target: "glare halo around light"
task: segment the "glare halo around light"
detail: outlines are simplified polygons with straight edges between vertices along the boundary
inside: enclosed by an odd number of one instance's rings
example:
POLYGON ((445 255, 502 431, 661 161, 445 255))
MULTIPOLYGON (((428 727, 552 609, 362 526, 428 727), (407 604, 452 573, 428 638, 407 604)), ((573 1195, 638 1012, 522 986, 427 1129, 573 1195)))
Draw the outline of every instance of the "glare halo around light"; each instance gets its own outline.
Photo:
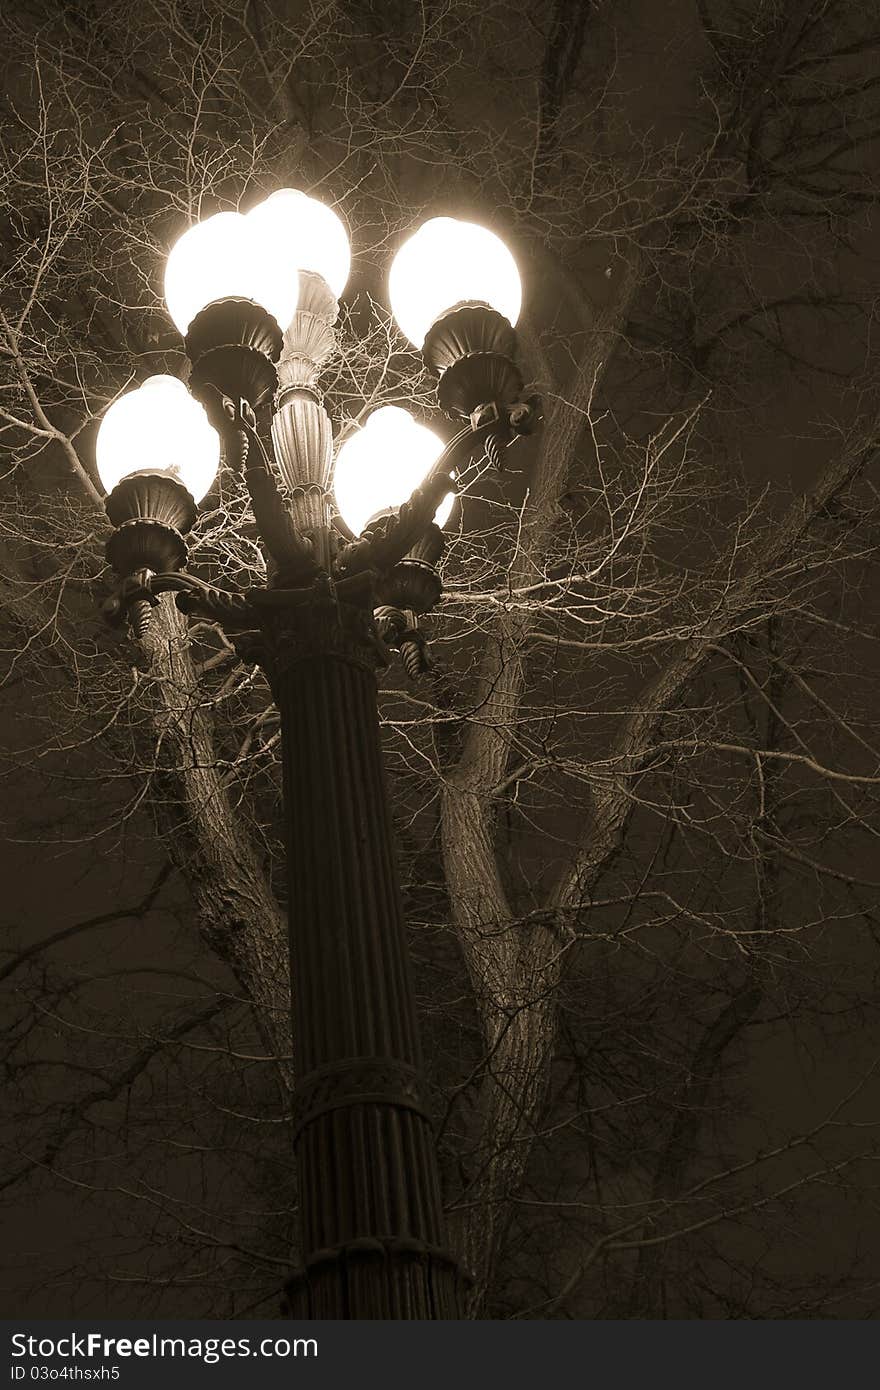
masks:
POLYGON ((221 212, 193 225, 177 240, 168 257, 164 280, 165 301, 170 315, 181 333, 186 333, 193 319, 209 302, 228 297, 241 297, 255 301, 273 315, 282 331, 287 328, 295 312, 299 296, 299 276, 289 254, 277 236, 261 235, 260 221, 251 213, 221 212))
POLYGON ((520 277, 514 258, 502 240, 487 228, 448 217, 438 217, 425 222, 399 249, 392 263, 389 275, 389 298, 393 314, 401 330, 417 348, 421 348, 430 325, 442 314, 462 301, 479 301, 488 303, 515 325, 521 308, 522 290, 520 277))
POLYGON ((147 379, 140 387, 118 398, 107 410, 99 428, 96 443, 96 463, 101 482, 108 493, 125 477, 144 472, 168 474, 183 484, 198 503, 210 488, 219 467, 220 443, 218 433, 209 425, 205 412, 179 379, 166 375, 157 375, 147 379))
MULTIPOLYGON (((443 441, 431 430, 415 421, 408 411, 396 406, 386 406, 373 411, 364 426, 354 432, 339 450, 334 471, 333 486, 336 502, 343 519, 355 534, 360 534, 371 517, 384 510, 398 508, 424 480, 444 447, 443 441)), ((455 501, 455 493, 450 493, 438 507, 434 520, 441 527, 448 519, 455 501)))
POLYGON ((342 292, 349 278, 351 255, 347 230, 337 214, 318 200, 298 190, 283 188, 252 209, 248 216, 263 243, 269 245, 271 258, 284 258, 298 270, 315 272, 323 277, 337 298, 342 292))

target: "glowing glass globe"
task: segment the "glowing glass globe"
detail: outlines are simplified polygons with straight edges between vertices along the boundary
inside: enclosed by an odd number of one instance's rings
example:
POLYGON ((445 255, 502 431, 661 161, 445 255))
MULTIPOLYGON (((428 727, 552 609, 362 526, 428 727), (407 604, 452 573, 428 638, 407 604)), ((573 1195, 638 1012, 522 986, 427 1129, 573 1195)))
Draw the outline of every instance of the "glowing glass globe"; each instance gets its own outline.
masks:
POLYGON ((345 226, 336 213, 317 200, 298 190, 284 188, 276 192, 252 210, 248 216, 262 243, 270 248, 268 253, 272 259, 284 259, 298 270, 314 272, 322 276, 337 297, 341 294, 349 278, 351 258, 349 239, 345 226))
POLYGON ((207 305, 218 299, 237 297, 253 300, 273 315, 282 331, 288 326, 296 309, 299 295, 298 274, 289 254, 277 237, 267 236, 253 213, 221 212, 193 225, 175 243, 166 262, 164 290, 168 311, 181 333, 185 335, 192 320, 207 305))
MULTIPOLYGON (((415 421, 405 409, 387 405, 373 412, 364 426, 353 433, 340 449, 335 464, 333 483, 336 502, 343 519, 355 534, 360 534, 371 517, 383 511, 395 509, 408 500, 413 491, 427 476, 444 447, 443 441, 431 430, 415 421)), ((441 527, 449 518, 456 496, 450 492, 438 507, 434 520, 441 527)))
POLYGON ((217 473, 220 454, 219 435, 209 424, 203 408, 193 398, 179 379, 164 374, 147 378, 141 387, 118 398, 107 410, 99 428, 96 443, 96 462, 100 479, 108 494, 124 478, 137 473, 157 473, 170 475, 185 486, 197 503, 208 491, 217 473))
POLYGON ((438 317, 464 300, 488 303, 514 325, 520 312, 522 293, 520 276, 513 257, 502 240, 487 228, 448 217, 438 217, 425 222, 401 247, 393 260, 389 275, 389 297, 394 316, 402 331, 416 347, 421 348, 428 330, 438 317))

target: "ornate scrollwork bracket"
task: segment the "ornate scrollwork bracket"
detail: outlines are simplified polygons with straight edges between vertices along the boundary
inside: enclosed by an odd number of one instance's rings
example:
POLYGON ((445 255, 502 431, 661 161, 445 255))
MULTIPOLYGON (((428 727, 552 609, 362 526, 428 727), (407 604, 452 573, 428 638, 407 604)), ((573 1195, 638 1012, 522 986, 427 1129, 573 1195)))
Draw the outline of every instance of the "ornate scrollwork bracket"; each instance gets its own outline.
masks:
POLYGON ((520 437, 535 433, 542 419, 540 398, 535 394, 506 406, 494 401, 483 404, 472 412, 470 419, 473 432, 485 431, 484 444, 486 457, 495 469, 500 472, 504 471, 506 449, 520 437))

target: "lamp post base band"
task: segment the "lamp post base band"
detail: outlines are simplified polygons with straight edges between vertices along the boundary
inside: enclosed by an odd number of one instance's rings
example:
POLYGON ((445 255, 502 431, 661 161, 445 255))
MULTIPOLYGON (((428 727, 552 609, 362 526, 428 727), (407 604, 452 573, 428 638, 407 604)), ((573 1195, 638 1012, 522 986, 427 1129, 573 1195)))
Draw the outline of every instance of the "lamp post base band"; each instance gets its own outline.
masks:
POLYGON ((297 1085, 294 1107, 294 1144, 306 1127, 323 1115, 335 1110, 358 1105, 381 1105, 412 1111, 430 1124, 430 1117, 423 1103, 419 1074, 417 1069, 399 1060, 391 1058, 362 1057, 347 1059, 315 1069, 297 1085))
POLYGON ((470 1281, 447 1250, 414 1239, 397 1237, 387 1239, 359 1238, 342 1245, 315 1251, 302 1270, 296 1272, 286 1286, 283 1311, 293 1319, 430 1320, 459 1320, 464 1291, 470 1281))

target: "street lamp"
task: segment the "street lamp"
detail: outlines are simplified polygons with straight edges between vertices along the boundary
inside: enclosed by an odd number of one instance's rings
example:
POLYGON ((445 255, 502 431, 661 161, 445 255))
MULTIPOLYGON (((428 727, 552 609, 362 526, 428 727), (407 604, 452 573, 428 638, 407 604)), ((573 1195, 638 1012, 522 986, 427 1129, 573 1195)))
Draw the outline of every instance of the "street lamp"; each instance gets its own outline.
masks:
POLYGON ((446 413, 464 424, 448 446, 398 407, 378 409, 339 451, 332 494, 332 430, 317 381, 335 345, 334 324, 349 269, 348 241, 337 215, 300 192, 282 189, 245 216, 222 212, 188 230, 172 250, 166 273, 166 298, 192 364, 188 393, 174 378, 154 377, 110 406, 98 434, 97 457, 113 531, 106 550, 119 582, 104 610, 143 637, 160 594, 173 591, 180 610, 220 622, 242 657, 263 666, 281 716, 295 1070, 294 1122, 302 1237, 302 1268, 288 1286, 289 1311, 303 1318, 433 1319, 459 1317, 462 1274, 446 1245, 380 748, 376 672, 396 647, 410 677, 427 667, 419 619, 440 599, 441 529, 463 463, 484 453, 500 465, 505 446, 535 423, 535 402, 523 402, 512 321, 519 311, 519 278, 510 251, 487 229, 445 218, 430 220, 400 250, 389 275, 393 312, 439 378, 438 399, 446 413), (217 465, 221 438, 227 466, 243 473, 267 556, 267 585, 229 594, 186 572, 186 535, 217 465))

